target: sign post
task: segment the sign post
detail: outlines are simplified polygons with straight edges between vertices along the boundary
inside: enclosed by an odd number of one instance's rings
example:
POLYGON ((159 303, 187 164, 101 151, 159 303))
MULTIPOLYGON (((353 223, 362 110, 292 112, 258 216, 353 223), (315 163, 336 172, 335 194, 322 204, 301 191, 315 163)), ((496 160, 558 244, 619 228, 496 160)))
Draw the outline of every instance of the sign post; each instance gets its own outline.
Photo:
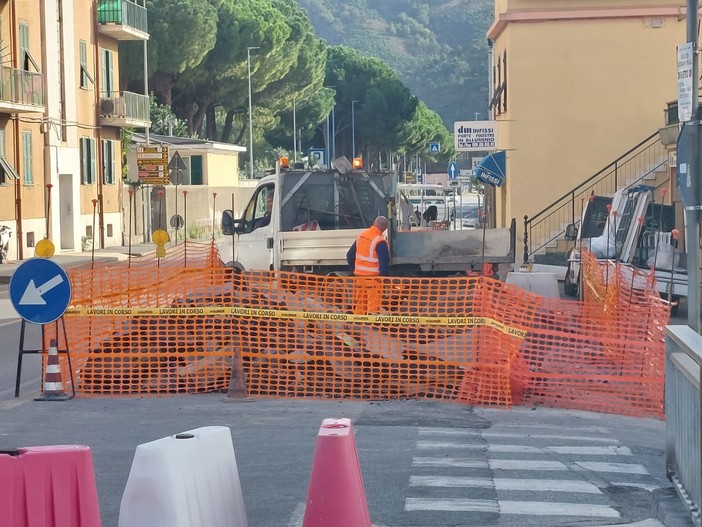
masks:
POLYGON ((686 23, 687 43, 678 49, 678 91, 682 99, 679 103, 679 112, 684 111, 687 119, 683 119, 683 113, 680 113, 680 122, 687 121, 685 125, 688 130, 688 138, 687 159, 679 159, 678 178, 683 178, 683 186, 689 199, 684 203, 687 220, 685 241, 688 260, 688 325, 696 332, 700 334, 700 239, 700 211, 702 207, 700 196, 700 166, 699 121, 697 116, 699 104, 698 25, 698 0, 686 0, 686 23))
MULTIPOLYGON (((57 321, 64 313, 70 302, 71 296, 71 286, 69 278, 63 269, 51 260, 40 258, 33 258, 21 264, 16 270, 12 276, 9 287, 9 294, 12 305, 22 319, 15 391, 15 397, 19 397, 19 389, 23 354, 28 353, 41 354, 44 350, 29 350, 24 348, 24 342, 26 323, 37 324, 42 326, 42 338, 44 336, 44 325, 57 321)), ((72 387, 74 391, 73 373, 64 324, 63 330, 66 349, 58 351, 67 355, 72 387)), ((56 341, 59 342, 58 333, 58 322, 56 322, 56 341)))

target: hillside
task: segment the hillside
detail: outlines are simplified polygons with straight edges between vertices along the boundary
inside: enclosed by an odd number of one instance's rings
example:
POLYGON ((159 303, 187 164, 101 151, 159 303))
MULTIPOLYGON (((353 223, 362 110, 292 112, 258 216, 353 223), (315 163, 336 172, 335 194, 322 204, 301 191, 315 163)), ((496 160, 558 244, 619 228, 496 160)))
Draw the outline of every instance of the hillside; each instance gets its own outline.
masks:
POLYGON ((487 42, 485 36, 493 16, 493 0, 298 0, 298 4, 308 12, 318 34, 332 45, 345 44, 365 54, 380 58, 397 71, 402 81, 432 109, 438 113, 450 130, 455 120, 474 119, 476 111, 485 119, 488 94, 487 42))

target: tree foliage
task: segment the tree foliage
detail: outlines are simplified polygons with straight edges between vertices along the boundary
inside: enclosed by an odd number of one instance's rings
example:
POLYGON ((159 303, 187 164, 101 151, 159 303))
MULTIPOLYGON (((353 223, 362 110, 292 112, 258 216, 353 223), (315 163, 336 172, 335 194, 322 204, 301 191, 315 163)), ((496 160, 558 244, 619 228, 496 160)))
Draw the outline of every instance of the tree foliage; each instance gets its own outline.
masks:
MULTIPOLYGON (((438 140, 449 145, 448 133, 437 114, 419 101, 391 68, 380 60, 366 56, 347 46, 330 47, 318 37, 308 15, 295 0, 149 0, 149 84, 155 95, 151 108, 154 132, 167 133, 168 123, 172 123, 175 135, 184 134, 227 142, 248 143, 249 80, 253 113, 254 150, 259 158, 276 155, 279 148, 293 148, 293 120, 304 146, 324 146, 326 122, 331 112, 334 118, 337 154, 351 156, 360 152, 370 158, 381 154, 425 152, 427 140, 438 140), (352 127, 352 112, 356 126, 352 127)), ((143 71, 143 47, 125 50, 128 60, 122 62, 121 72, 132 85, 140 84, 143 71)), ((415 13, 420 21, 429 15, 426 10, 415 13)))

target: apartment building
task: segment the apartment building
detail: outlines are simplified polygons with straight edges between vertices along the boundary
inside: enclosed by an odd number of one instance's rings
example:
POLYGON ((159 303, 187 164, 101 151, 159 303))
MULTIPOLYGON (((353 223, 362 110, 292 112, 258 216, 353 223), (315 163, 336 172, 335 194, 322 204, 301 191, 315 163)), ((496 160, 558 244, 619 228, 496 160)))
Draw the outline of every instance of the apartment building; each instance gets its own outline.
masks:
POLYGON ((508 226, 512 217, 521 223, 524 215, 533 216, 661 127, 667 102, 677 98, 676 46, 686 41, 685 3, 678 0, 495 0, 494 22, 488 33, 491 49, 492 98, 490 106, 493 117, 498 121, 498 148, 507 152, 505 184, 496 191, 496 226, 508 226))
POLYGON ((30 258, 39 240, 48 235, 58 252, 80 251, 86 239, 98 247, 122 243, 120 132, 122 128, 142 129, 149 125, 148 95, 119 91, 119 40, 148 41, 147 14, 144 0, 46 0, 39 2, 9 0, 0 4, 0 39, 2 43, 2 60, 0 64, 0 223, 12 227, 15 235, 10 250, 10 259, 30 258))

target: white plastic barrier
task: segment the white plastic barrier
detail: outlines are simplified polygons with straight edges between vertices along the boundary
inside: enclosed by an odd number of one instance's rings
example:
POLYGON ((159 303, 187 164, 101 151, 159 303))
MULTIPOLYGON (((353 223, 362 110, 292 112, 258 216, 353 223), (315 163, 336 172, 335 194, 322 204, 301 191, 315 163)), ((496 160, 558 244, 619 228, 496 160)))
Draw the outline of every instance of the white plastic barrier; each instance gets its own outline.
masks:
POLYGON ((558 298, 560 297, 557 277, 555 273, 537 272, 510 272, 507 276, 506 283, 515 285, 525 290, 544 297, 553 298, 558 298))
POLYGON ((247 520, 230 430, 226 427, 213 426, 200 428, 137 446, 127 483, 120 506, 119 527, 248 527, 247 520))

